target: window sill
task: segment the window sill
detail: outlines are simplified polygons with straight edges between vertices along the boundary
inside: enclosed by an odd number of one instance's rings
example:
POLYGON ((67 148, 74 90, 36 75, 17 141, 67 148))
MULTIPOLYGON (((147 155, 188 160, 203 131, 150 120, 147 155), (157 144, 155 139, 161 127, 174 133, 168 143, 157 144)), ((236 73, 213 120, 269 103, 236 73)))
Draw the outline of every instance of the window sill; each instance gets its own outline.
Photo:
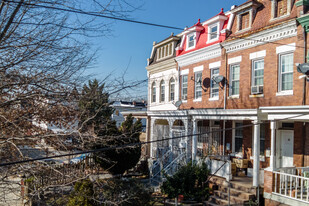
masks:
POLYGON ((219 97, 213 97, 208 99, 210 100, 208 101, 215 101, 219 100, 219 97))
POLYGON ((282 96, 293 95, 293 90, 288 90, 286 91, 281 91, 276 93, 276 96, 282 96))
POLYGON ((214 38, 216 39, 211 39, 206 42, 206 44, 208 44, 219 40, 219 38, 214 38))
POLYGON ((247 28, 239 30, 234 34, 236 34, 248 31, 252 28, 250 27, 247 28))
MULTIPOLYGON (((264 155, 260 155, 260 160, 261 162, 265 162, 265 156, 264 155)), ((249 159, 254 160, 254 157, 252 156, 249 157, 251 158, 249 159)))
POLYGON ((290 16, 290 13, 288 13, 282 16, 276 17, 275 17, 270 20, 270 22, 276 21, 287 17, 290 16))
POLYGON ((195 49, 196 46, 191 46, 193 47, 189 47, 185 49, 185 51, 189 51, 190 50, 195 49))
POLYGON ((183 100, 184 99, 180 100, 183 102, 181 103, 187 103, 187 100, 183 100))
POLYGON ((202 100, 202 98, 197 98, 199 99, 194 99, 193 102, 201 102, 202 100))
POLYGON ((249 98, 259 98, 264 97, 264 94, 253 94, 249 95, 249 98))
POLYGON ((234 99, 239 98, 239 95, 232 95, 227 98, 229 99, 234 99))

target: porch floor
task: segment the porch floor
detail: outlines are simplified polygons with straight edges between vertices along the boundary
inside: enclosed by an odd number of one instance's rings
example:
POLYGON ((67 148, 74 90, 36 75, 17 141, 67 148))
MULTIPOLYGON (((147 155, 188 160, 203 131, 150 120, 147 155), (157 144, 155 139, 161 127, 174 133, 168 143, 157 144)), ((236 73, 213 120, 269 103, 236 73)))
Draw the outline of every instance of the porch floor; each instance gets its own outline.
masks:
POLYGON ((247 187, 252 187, 252 184, 253 178, 249 177, 237 177, 233 176, 233 179, 230 181, 233 183, 237 183, 239 185, 247 187))

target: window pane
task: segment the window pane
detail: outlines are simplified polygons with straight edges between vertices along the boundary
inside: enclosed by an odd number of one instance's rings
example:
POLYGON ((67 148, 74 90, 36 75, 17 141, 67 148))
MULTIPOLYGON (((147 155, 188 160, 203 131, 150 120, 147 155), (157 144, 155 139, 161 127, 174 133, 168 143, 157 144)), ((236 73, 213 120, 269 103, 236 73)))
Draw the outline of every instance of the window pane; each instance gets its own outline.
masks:
POLYGON ((293 88, 293 54, 286 54, 280 56, 280 66, 281 68, 279 70, 281 83, 281 91, 290 90, 294 89, 293 88))
POLYGON ((211 35, 210 34, 210 39, 213 39, 217 38, 217 28, 218 30, 217 26, 213 26, 215 27, 211 27, 210 31, 211 35))
POLYGON ((219 75, 219 70, 217 67, 216 69, 212 69, 211 72, 211 98, 219 96, 219 84, 216 83, 213 79, 217 76, 219 75))
POLYGON ((152 102, 156 102, 156 86, 154 82, 152 85, 152 102))
POLYGON ((202 96, 202 72, 197 72, 199 73, 195 73, 195 99, 203 97, 202 96))
POLYGON ((175 91, 175 80, 172 78, 170 81, 170 101, 174 101, 175 91))
POLYGON ((293 74, 289 73, 287 74, 282 74, 282 90, 292 90, 293 88, 293 74))
POLYGON ((182 99, 186 100, 187 98, 187 83, 188 77, 189 76, 186 75, 182 76, 182 99))
POLYGON ((163 80, 161 83, 161 91, 160 89, 161 95, 161 102, 164 102, 165 100, 165 83, 163 80))
POLYGON ((252 86, 258 86, 263 85, 264 71, 264 60, 256 60, 258 61, 253 61, 252 80, 252 86))
POLYGON ((241 123, 235 123, 235 129, 236 127, 235 132, 235 152, 242 152, 243 136, 243 127, 242 129, 243 124, 241 123), (241 128, 238 128, 239 127, 241 128))

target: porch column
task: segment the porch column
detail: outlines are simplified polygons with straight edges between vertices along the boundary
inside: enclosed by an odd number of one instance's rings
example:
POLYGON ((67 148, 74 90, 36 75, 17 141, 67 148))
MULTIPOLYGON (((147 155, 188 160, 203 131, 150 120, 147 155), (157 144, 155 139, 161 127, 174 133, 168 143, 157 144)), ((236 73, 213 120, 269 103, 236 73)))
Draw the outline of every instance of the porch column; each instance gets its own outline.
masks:
POLYGON ((172 140, 173 134, 173 130, 172 129, 174 121, 173 119, 169 119, 168 121, 169 125, 169 139, 170 137, 169 142, 169 147, 172 152, 173 150, 173 138, 172 140))
POLYGON ((258 187, 259 185, 259 176, 260 158, 260 126, 259 121, 254 121, 254 154, 253 171, 253 185, 254 187, 258 187))
POLYGON ((192 161, 194 162, 196 161, 197 149, 197 134, 196 136, 197 132, 197 120, 195 119, 194 118, 192 122, 193 124, 193 130, 192 145, 192 161))
POLYGON ((276 168, 275 160, 276 158, 275 151, 276 133, 276 123, 275 121, 271 121, 270 127, 271 131, 271 147, 270 164, 270 168, 273 172, 276 168))
POLYGON ((186 158, 188 162, 191 157, 191 152, 190 150, 192 146, 190 140, 192 140, 191 131, 192 133, 191 125, 191 121, 190 119, 186 119, 184 120, 185 128, 185 134, 186 150, 185 148, 186 154, 186 158))
POLYGON ((153 118, 151 118, 150 123, 150 136, 149 141, 150 139, 150 157, 153 158, 154 158, 153 149, 154 144, 151 142, 154 141, 154 127, 155 119, 153 118))

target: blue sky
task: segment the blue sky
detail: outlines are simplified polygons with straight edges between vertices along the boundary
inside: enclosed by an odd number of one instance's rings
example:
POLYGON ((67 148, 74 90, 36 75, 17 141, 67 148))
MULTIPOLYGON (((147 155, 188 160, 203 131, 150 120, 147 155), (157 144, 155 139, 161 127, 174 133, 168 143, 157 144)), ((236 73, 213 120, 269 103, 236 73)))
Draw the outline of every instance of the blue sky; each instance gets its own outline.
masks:
MULTIPOLYGON (((140 80, 147 79, 147 73, 145 68, 147 65, 147 59, 150 55, 153 41, 160 41, 166 38, 173 32, 177 34, 182 31, 156 27, 119 21, 115 21, 112 27, 112 32, 109 37, 102 37, 92 40, 95 45, 99 50, 97 56, 97 60, 93 68, 86 73, 95 74, 96 79, 103 79, 106 75, 111 74, 116 77, 122 75, 127 68, 125 78, 129 80, 140 80)), ((225 11, 229 11, 232 5, 239 5, 245 2, 245 0, 192 0, 188 1, 180 0, 145 0, 142 8, 132 13, 131 18, 135 20, 148 22, 183 28, 186 26, 191 26, 196 23, 199 18, 204 21, 219 13, 222 7, 225 11)), ((147 89, 145 86, 135 91, 131 92, 132 97, 139 96, 147 97, 147 89)))

